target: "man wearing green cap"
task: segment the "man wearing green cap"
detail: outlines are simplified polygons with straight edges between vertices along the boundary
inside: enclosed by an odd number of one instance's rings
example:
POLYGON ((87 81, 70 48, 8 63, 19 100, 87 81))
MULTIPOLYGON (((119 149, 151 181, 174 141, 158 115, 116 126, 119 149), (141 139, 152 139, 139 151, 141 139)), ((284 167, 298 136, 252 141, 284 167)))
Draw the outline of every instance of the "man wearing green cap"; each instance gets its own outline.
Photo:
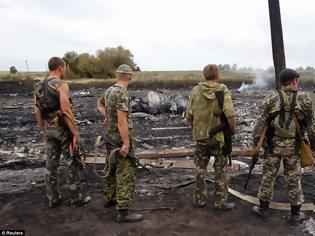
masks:
POLYGON ((104 193, 106 201, 104 207, 108 208, 116 206, 118 212, 116 222, 134 222, 142 220, 143 216, 139 214, 130 213, 128 210, 133 200, 135 184, 135 163, 125 156, 129 153, 134 155, 134 141, 133 124, 131 118, 131 111, 127 88, 132 78, 132 70, 129 65, 124 64, 119 66, 116 72, 117 77, 115 85, 114 85, 107 89, 102 97, 98 100, 97 105, 99 112, 105 117, 104 124, 106 125, 108 134, 116 142, 121 144, 121 149, 117 158, 116 171, 109 171, 110 167, 108 159, 110 158, 110 152, 113 150, 107 150, 107 153, 104 174, 105 172, 104 185, 104 193))
POLYGON ((300 210, 304 199, 301 184, 301 162, 299 157, 300 151, 300 143, 295 120, 300 124, 301 133, 304 137, 304 131, 307 131, 312 150, 315 151, 315 121, 312 109, 312 102, 309 94, 297 90, 299 74, 295 71, 291 69, 284 69, 280 75, 281 91, 271 91, 265 98, 259 109, 255 127, 253 133, 253 146, 256 146, 263 131, 264 126, 267 126, 265 142, 265 158, 263 164, 263 168, 261 185, 258 192, 258 197, 260 201, 260 206, 253 206, 253 212, 262 217, 268 217, 269 202, 272 200, 273 186, 280 167, 281 160, 283 160, 284 168, 284 173, 289 192, 289 197, 291 204, 291 215, 289 220, 292 225, 297 225, 305 219, 305 215, 300 210))

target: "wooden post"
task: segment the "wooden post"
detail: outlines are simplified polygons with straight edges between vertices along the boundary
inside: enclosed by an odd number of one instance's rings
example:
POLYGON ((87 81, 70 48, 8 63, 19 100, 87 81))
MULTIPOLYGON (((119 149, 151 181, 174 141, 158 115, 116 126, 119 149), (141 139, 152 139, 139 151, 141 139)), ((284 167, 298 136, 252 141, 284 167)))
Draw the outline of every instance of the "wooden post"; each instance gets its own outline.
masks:
POLYGON ((27 60, 25 60, 26 66, 28 72, 29 74, 29 68, 27 60))
POLYGON ((283 39, 280 8, 279 0, 268 0, 269 6, 270 25, 271 31, 271 38, 272 44, 273 58, 275 70, 276 83, 276 87, 279 91, 280 87, 280 84, 279 75, 282 70, 286 68, 285 55, 283 39))

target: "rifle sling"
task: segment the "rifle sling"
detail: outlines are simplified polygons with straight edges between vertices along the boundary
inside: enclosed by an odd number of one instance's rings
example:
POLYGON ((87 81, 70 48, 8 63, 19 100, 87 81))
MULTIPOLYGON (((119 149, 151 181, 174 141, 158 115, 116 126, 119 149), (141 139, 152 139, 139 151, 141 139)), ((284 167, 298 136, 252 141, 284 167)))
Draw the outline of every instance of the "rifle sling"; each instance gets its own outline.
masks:
POLYGON ((267 129, 267 125, 265 124, 262 132, 258 143, 253 149, 253 154, 259 154, 261 148, 265 138, 267 129))

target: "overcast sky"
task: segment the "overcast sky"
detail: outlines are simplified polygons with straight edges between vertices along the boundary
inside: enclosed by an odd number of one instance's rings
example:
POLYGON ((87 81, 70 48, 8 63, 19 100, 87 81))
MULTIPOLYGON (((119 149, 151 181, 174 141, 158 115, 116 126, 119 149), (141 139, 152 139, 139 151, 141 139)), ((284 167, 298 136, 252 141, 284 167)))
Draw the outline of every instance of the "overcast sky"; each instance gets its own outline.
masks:
MULTIPOLYGON (((26 70, 25 61, 27 59, 31 71, 45 70, 47 60, 52 56, 63 56, 65 52, 73 50, 79 53, 87 52, 93 54, 99 49, 121 45, 133 52, 135 61, 142 70, 201 70, 206 63, 227 64, 235 63, 239 66, 249 66, 265 68, 273 65, 271 48, 268 0, 131 0, 53 0, 0 0, 0 23, 1 27, 0 70, 9 70, 10 66, 15 65, 18 70, 26 70)), ((280 0, 287 67, 295 68, 299 66, 315 66, 315 0, 280 0)))

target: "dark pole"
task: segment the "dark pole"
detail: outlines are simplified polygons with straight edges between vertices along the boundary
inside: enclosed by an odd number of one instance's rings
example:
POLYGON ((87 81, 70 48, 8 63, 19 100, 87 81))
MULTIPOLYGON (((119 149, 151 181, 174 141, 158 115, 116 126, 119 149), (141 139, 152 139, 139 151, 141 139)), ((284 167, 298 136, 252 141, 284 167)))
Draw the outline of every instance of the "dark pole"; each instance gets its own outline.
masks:
POLYGON ((285 55, 283 39, 280 8, 279 0, 268 0, 269 6, 270 25, 271 31, 271 38, 272 44, 273 58, 275 70, 276 82, 276 87, 279 91, 280 87, 279 75, 282 70, 286 68, 285 55))

